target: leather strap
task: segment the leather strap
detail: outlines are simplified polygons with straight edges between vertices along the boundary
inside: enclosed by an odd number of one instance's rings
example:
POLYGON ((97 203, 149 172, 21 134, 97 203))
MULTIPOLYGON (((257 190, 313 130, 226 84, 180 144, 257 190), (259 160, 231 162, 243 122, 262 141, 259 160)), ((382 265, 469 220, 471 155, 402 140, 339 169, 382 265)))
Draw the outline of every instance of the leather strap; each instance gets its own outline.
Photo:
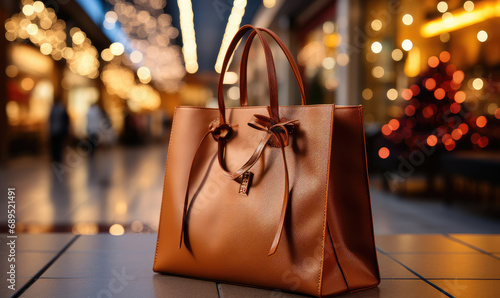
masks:
POLYGON ((247 81, 247 67, 249 52, 252 42, 257 32, 263 31, 272 37, 280 47, 284 53, 290 65, 295 78, 298 85, 301 96, 301 105, 307 105, 306 100, 305 93, 301 76, 297 65, 294 59, 292 54, 280 38, 273 32, 265 28, 256 28, 249 36, 245 44, 241 59, 240 68, 240 106, 248 106, 247 81))
POLYGON ((186 187, 184 203, 182 215, 182 218, 180 235, 179 250, 182 246, 183 239, 186 223, 187 225, 187 214, 189 202, 189 187, 191 179, 191 176, 195 162, 197 156, 201 147, 201 146, 207 137, 209 135, 214 131, 210 128, 204 135, 198 146, 198 147, 193 158, 192 163, 189 170, 188 179, 186 187))
POLYGON ((220 120, 221 124, 226 123, 225 112, 225 107, 223 89, 223 81, 225 73, 231 57, 238 43, 245 33, 251 30, 257 34, 263 46, 266 62, 268 74, 269 93, 270 101, 270 116, 276 124, 279 122, 278 94, 276 72, 271 50, 264 36, 251 25, 243 25, 238 31, 233 38, 229 46, 224 59, 219 79, 218 90, 218 101, 220 116, 220 120))

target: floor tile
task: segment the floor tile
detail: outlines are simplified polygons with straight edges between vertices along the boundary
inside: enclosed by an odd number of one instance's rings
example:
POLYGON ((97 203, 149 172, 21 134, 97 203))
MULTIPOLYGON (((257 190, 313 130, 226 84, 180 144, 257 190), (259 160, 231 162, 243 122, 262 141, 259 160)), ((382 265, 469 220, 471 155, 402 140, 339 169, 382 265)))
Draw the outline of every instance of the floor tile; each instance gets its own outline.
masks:
POLYGON ((9 297, 14 294, 18 292, 22 287, 24 285, 30 280, 30 278, 26 278, 16 277, 15 281, 14 290, 9 289, 8 286, 11 286, 10 282, 8 282, 6 278, 4 278, 0 279, 0 296, 3 297, 9 297))
MULTIPOLYGON (((75 235, 68 233, 56 233, 52 234, 17 234, 16 243, 16 251, 20 252, 21 251, 29 252, 30 251, 42 252, 49 251, 54 252, 58 252, 66 246, 71 240, 75 235)), ((4 235, 0 236, 1 248, 0 246, 0 251, 2 254, 8 250, 8 246, 4 244, 11 240, 4 235)))
POLYGON ((138 278, 150 278, 155 274, 152 270, 154 255, 153 253, 137 252, 101 252, 97 251, 93 252, 71 252, 67 251, 41 276, 45 278, 104 278, 113 277, 116 272, 124 272, 135 276, 138 278))
POLYGON ((376 235, 376 246, 388 253, 438 253, 443 252, 465 253, 467 252, 476 253, 478 251, 449 239, 443 235, 437 234, 434 235, 430 234, 426 235, 404 234, 398 235, 376 235))
POLYGON ((500 280, 459 280, 456 279, 452 280, 431 280, 431 282, 435 284, 452 295, 458 298, 464 297, 465 298, 470 297, 493 298, 498 298, 500 289, 500 280))
POLYGON ((422 280, 401 280, 383 279, 378 287, 371 289, 339 297, 354 298, 393 298, 397 297, 412 298, 423 298, 421 297, 430 298, 441 298, 445 297, 442 293, 422 280))
MULTIPOLYGON (((491 253, 500 253, 500 234, 492 235, 478 234, 471 235, 473 234, 451 234, 450 236, 454 238, 458 239, 474 246, 481 249, 491 253)), ((499 232, 500 233, 500 229, 499 232)))
POLYGON ((500 260, 484 254, 394 254, 393 257, 426 278, 444 278, 453 279, 457 278, 472 279, 500 279, 500 260))
POLYGON ((417 279, 419 278, 401 265, 387 256, 381 253, 377 253, 379 267, 380 273, 381 278, 409 278, 409 279, 413 278, 417 279))
POLYGON ((287 298, 310 297, 308 296, 299 294, 295 294, 279 291, 281 290, 270 290, 248 287, 228 284, 220 283, 219 288, 222 297, 256 298, 266 297, 273 298, 287 298))
MULTIPOLYGON (((16 277, 21 278, 31 278, 36 274, 55 257, 56 253, 52 252, 18 252, 15 257, 15 261, 16 277)), ((8 268, 11 263, 8 263, 6 257, 4 261, 3 257, 0 263, 3 272, 3 268, 8 268)))
MULTIPOLYGON (((400 279, 396 280, 390 279, 384 279, 378 287, 371 289, 349 294, 342 295, 337 297, 362 298, 362 297, 373 298, 390 298, 399 297, 412 298, 412 297, 419 298, 424 297, 428 298, 437 297, 443 298, 442 293, 430 285, 419 279, 400 279)), ((220 289, 223 297, 259 298, 263 297, 276 298, 309 297, 305 295, 288 293, 277 291, 268 290, 225 284, 219 284, 220 289)))
POLYGON ((155 275, 148 279, 138 279, 127 273, 125 275, 117 274, 117 275, 104 278, 82 279, 51 279, 41 278, 24 293, 23 297, 51 297, 60 298, 73 297, 77 298, 96 297, 122 297, 126 298, 149 297, 163 297, 182 298, 201 297, 214 298, 218 297, 216 284, 212 282, 183 278, 172 276, 165 276, 155 275))
POLYGON ((95 235, 81 235, 71 246, 68 251, 96 251, 119 252, 149 252, 154 253, 156 245, 156 234, 126 234, 118 236, 113 236, 109 234, 99 234, 95 235))

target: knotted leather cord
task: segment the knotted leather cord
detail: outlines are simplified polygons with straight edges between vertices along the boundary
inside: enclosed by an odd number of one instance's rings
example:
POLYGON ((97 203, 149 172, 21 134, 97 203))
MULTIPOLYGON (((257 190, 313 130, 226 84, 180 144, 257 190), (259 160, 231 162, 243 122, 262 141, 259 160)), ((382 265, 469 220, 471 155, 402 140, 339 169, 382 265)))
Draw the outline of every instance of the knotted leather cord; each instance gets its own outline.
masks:
MULTIPOLYGON (((264 149, 273 136, 278 141, 278 145, 281 149, 283 159, 285 176, 284 194, 282 208, 277 231, 276 232, 270 249, 268 255, 271 255, 275 253, 281 237, 287 210, 289 198, 289 177, 286 159, 285 148, 289 142, 289 133, 292 131, 294 124, 298 123, 298 120, 287 120, 275 124, 271 118, 261 115, 254 115, 253 119, 248 124, 250 127, 267 133, 262 139, 254 152, 248 161, 239 169, 233 173, 229 172, 225 166, 224 159, 225 148, 224 144, 226 140, 222 139, 218 136, 213 138, 218 141, 219 147, 218 153, 220 165, 223 172, 230 179, 235 180, 252 168, 259 159, 262 154, 264 149)), ((211 126, 209 130, 204 135, 194 155, 188 176, 188 182, 186 188, 182 217, 179 247, 181 249, 185 228, 187 221, 186 215, 189 204, 189 186, 196 158, 203 143, 209 134, 219 133, 219 127, 226 124, 222 124, 216 127, 211 126)))

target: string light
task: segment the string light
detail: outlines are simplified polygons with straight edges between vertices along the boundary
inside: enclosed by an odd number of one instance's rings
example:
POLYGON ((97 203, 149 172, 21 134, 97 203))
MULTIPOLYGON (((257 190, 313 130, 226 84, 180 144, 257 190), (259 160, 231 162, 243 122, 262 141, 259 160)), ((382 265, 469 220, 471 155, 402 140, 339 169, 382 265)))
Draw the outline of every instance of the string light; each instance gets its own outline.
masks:
POLYGON ((448 4, 444 1, 440 1, 437 5, 437 10, 442 13, 446 12, 448 9, 448 4))
POLYGON ((402 46, 403 50, 408 51, 412 50, 413 44, 410 39, 406 39, 402 42, 402 46))
POLYGON ((366 100, 370 100, 373 96, 373 91, 371 89, 367 88, 362 91, 362 97, 366 100))
POLYGON ((486 31, 482 30, 477 33, 477 38, 480 42, 484 42, 488 39, 488 35, 486 31))
POLYGON ((402 18, 402 20, 403 24, 407 25, 411 25, 413 22, 413 16, 410 14, 405 14, 402 18))
POLYGON ((178 0, 177 2, 179 7, 180 15, 180 23, 182 34, 183 46, 182 50, 184 57, 186 71, 191 74, 197 72, 198 68, 197 57, 197 49, 194 26, 194 17, 191 0, 178 0))
POLYGON ((470 12, 474 10, 474 3, 471 1, 466 1, 463 6, 466 11, 469 12, 470 12))
POLYGON ((223 60, 232 39, 238 30, 243 16, 245 12, 245 8, 247 4, 247 0, 234 0, 232 9, 228 20, 223 38, 221 45, 216 62, 215 66, 215 70, 219 73, 221 72, 223 60))
POLYGON ((26 0, 20 12, 7 19, 4 25, 6 30, 5 36, 8 41, 23 40, 29 39, 29 41, 40 48, 40 52, 45 55, 49 55, 55 60, 60 60, 64 57, 71 71, 93 79, 98 76, 99 63, 97 51, 88 38, 85 33, 78 28, 74 27, 69 30, 72 44, 69 48, 67 45, 66 23, 62 20, 58 19, 54 9, 45 7, 44 2, 26 0))
POLYGON ((371 22, 371 27, 374 31, 378 31, 382 29, 382 25, 383 25, 381 21, 378 19, 376 19, 371 22))
MULTIPOLYGON (((107 0, 113 7, 113 11, 108 12, 105 17, 105 22, 113 22, 116 18, 116 23, 120 23, 121 30, 126 33, 129 42, 125 45, 125 50, 123 54, 118 57, 114 57, 112 62, 134 69, 144 66, 150 70, 151 77, 151 81, 158 90, 170 92, 178 91, 182 83, 182 79, 186 73, 186 69, 183 63, 182 50, 178 45, 175 45, 175 40, 178 36, 179 32, 172 24, 172 17, 162 11, 166 5, 166 0, 139 0, 135 1, 107 0)), ((134 105, 134 108, 140 109, 140 105, 134 105)), ((134 71, 130 74, 134 75, 134 71)))
POLYGON ((125 49, 123 44, 122 44, 119 42, 115 42, 111 44, 109 48, 111 53, 116 56, 122 55, 123 54, 125 49))
POLYGON ((371 72, 372 74, 375 78, 379 78, 383 77, 384 73, 384 69, 380 66, 375 66, 372 70, 371 72))
POLYGON ((484 83, 482 79, 481 78, 477 78, 472 81, 472 85, 475 90, 479 90, 483 88, 484 83))
POLYGON ((275 6, 276 2, 276 0, 263 0, 263 5, 267 8, 271 8, 275 6))
POLYGON ((387 91, 387 95, 388 99, 393 100, 397 99, 398 95, 398 91, 396 89, 392 88, 387 91))
POLYGON ((398 61, 402 60, 403 56, 403 52, 399 49, 394 49, 391 54, 391 56, 394 61, 398 61))
POLYGON ((382 50, 382 44, 380 42, 376 41, 377 42, 373 42, 371 46, 371 50, 375 53, 380 53, 382 50))
POLYGON ((445 13, 442 18, 430 21, 423 25, 420 29, 420 33, 422 37, 431 37, 439 35, 443 33, 452 31, 471 26, 499 16, 500 6, 500 2, 496 1, 483 1, 476 4, 472 11, 459 11, 452 13, 445 13))

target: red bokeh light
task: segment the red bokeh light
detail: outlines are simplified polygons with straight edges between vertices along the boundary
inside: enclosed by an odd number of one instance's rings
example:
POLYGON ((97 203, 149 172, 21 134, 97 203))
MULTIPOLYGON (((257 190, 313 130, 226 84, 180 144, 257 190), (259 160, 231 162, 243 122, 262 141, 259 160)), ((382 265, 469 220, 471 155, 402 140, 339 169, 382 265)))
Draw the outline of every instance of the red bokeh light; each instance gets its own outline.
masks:
POLYGON ((452 64, 450 64, 446 67, 446 71, 447 75, 451 76, 452 75, 453 75, 456 70, 456 66, 452 64))
POLYGON ((429 78, 425 80, 425 87, 429 90, 433 90, 436 86, 436 82, 433 78, 429 78))
POLYGON ((418 85, 414 84, 411 86, 410 87, 411 92, 412 90, 412 95, 414 96, 418 95, 420 91, 420 87, 418 85))
POLYGON ((467 133, 469 129, 468 125, 464 123, 463 123, 459 125, 458 128, 459 129, 461 130, 462 134, 463 135, 467 134, 467 133))
POLYGON ((400 126, 400 124, 398 120, 397 119, 393 119, 389 121, 388 125, 390 129, 394 131, 398 129, 400 126))
POLYGON ((440 60, 444 63, 448 62, 450 60, 450 56, 449 52, 445 51, 442 51, 439 55, 439 60, 440 60))
POLYGON ((405 114, 408 116, 413 116, 415 113, 415 107, 412 105, 408 105, 405 109, 405 114))
POLYGON ((458 114, 456 113, 460 112, 461 108, 460 104, 459 104, 455 102, 450 105, 450 111, 455 114, 458 114))
POLYGON ((486 117, 482 116, 479 116, 476 120, 476 124, 479 128, 483 128, 487 123, 487 121, 486 117))
POLYGON ((463 80, 465 76, 463 71, 459 70, 453 73, 453 82, 457 83, 455 84, 460 84, 463 80))
POLYGON ((444 98, 446 93, 445 93, 444 89, 440 88, 439 88, 434 91, 434 95, 436 99, 441 100, 444 98))
POLYGON ((449 139, 445 142, 445 146, 446 150, 451 151, 455 148, 455 141, 453 139, 449 139))
POLYGON ((429 118, 433 116, 434 112, 431 106, 429 106, 425 107, 422 111, 422 113, 425 118, 429 118))
POLYGON ((484 137, 480 137, 477 143, 480 148, 484 148, 488 145, 489 141, 487 137, 483 136, 484 137))
POLYGON ((390 156, 390 150, 388 148, 384 147, 383 147, 379 149, 378 154, 380 158, 385 159, 390 156))
POLYGON ((462 131, 458 128, 456 129, 454 129, 451 134, 453 139, 455 140, 459 140, 462 136, 462 131))
POLYGON ((404 89, 401 94, 402 98, 406 100, 410 100, 412 98, 413 94, 412 90, 410 89, 404 89))
POLYGON ((460 91, 456 92, 456 93, 454 97, 454 99, 457 103, 461 103, 465 101, 466 97, 466 96, 465 92, 461 91, 460 91))
POLYGON ((437 137, 435 135, 431 135, 429 136, 428 136, 427 140, 427 144, 432 147, 436 145, 438 141, 437 137))
POLYGON ((438 57, 434 56, 431 56, 428 60, 428 65, 432 68, 434 68, 438 66, 439 65, 439 61, 438 57))
POLYGON ((381 130, 384 135, 388 136, 392 133, 392 129, 390 128, 388 124, 386 124, 382 126, 381 130))
POLYGON ((480 135, 477 133, 473 133, 471 136, 471 141, 473 144, 477 144, 480 138, 480 135))

